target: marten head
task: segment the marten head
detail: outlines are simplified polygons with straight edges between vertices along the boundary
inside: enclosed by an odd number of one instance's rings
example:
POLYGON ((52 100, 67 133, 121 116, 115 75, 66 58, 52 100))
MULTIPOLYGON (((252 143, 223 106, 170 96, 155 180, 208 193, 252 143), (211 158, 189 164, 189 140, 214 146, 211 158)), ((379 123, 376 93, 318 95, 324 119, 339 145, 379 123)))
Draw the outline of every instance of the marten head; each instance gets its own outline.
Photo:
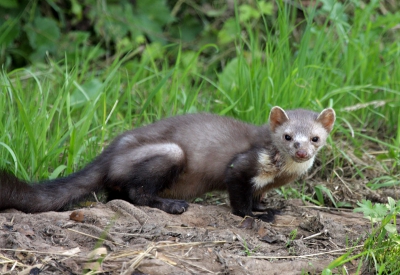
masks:
POLYGON ((289 157, 297 162, 304 162, 309 160, 315 156, 319 149, 325 145, 327 138, 333 127, 336 116, 334 110, 330 108, 325 109, 320 113, 302 109, 284 111, 281 107, 276 106, 271 109, 269 123, 272 134, 274 144, 278 149, 281 154, 285 157, 289 157))

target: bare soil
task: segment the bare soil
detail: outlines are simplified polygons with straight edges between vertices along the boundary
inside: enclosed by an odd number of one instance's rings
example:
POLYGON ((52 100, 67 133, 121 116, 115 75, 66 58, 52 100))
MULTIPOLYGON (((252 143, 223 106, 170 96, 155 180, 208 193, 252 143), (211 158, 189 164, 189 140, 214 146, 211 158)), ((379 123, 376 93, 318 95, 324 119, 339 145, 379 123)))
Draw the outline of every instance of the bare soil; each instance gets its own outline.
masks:
MULTIPOLYGON (((243 219, 230 213, 230 208, 226 203, 214 204, 191 204, 189 209, 181 215, 173 215, 148 207, 138 207, 124 201, 116 200, 104 204, 99 203, 72 211, 27 214, 14 210, 0 212, 0 274, 7 274, 319 274, 332 260, 345 253, 349 247, 362 243, 370 228, 369 222, 358 213, 354 213, 350 210, 338 210, 313 206, 296 199, 285 200, 274 192, 269 193, 267 203, 280 210, 272 224, 249 218, 243 219)), ((353 198, 367 195, 352 191, 340 184, 341 187, 337 194, 353 194, 353 198)), ((353 262, 346 267, 349 272, 356 267, 357 263, 353 262)))

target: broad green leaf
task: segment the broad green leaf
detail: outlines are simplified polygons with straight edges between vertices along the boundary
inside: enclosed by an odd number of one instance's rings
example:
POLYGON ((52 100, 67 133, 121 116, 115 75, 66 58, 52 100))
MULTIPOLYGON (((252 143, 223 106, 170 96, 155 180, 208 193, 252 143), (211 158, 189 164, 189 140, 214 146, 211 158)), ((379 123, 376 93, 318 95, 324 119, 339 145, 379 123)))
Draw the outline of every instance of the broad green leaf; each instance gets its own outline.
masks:
POLYGON ((70 101, 71 107, 75 107, 80 106, 85 103, 90 101, 94 101, 101 92, 102 90, 102 84, 100 80, 95 78, 87 82, 82 85, 78 86, 71 95, 71 97, 70 101))
POLYGON ((237 88, 239 84, 238 83, 238 59, 234 58, 227 64, 223 71, 219 74, 218 79, 219 77, 219 85, 223 90, 228 91, 237 88))
POLYGON ((225 21, 222 28, 218 33, 218 39, 219 43, 223 44, 227 44, 230 43, 235 40, 237 35, 239 31, 237 27, 237 26, 236 22, 234 18, 229 18, 229 19, 225 21))
POLYGON ((362 200, 362 202, 361 203, 357 203, 360 207, 354 209, 354 212, 362 212, 364 213, 364 217, 372 221, 372 222, 381 221, 387 214, 388 210, 386 206, 382 204, 378 203, 372 205, 371 201, 367 200, 362 200))
POLYGON ((165 24, 170 23, 175 19, 171 16, 170 11, 166 4, 166 0, 136 0, 137 8, 136 14, 141 14, 139 15, 145 16, 151 21, 157 22, 160 27, 165 24))
POLYGON ((33 24, 29 24, 25 27, 28 37, 30 44, 33 48, 48 48, 48 50, 56 48, 58 40, 60 36, 60 31, 57 25, 57 22, 50 18, 36 17, 33 22, 33 24))
POLYGON ((36 17, 32 23, 25 25, 24 29, 28 37, 29 43, 34 50, 34 51, 30 56, 30 61, 37 61, 43 59, 46 53, 47 52, 54 53, 58 46, 60 35, 60 30, 58 26, 57 27, 57 22, 50 18, 36 17))
POLYGON ((0 6, 6 8, 14 8, 18 7, 18 1, 16 0, 1 0, 0 2, 0 6))
POLYGON ((71 0, 71 10, 74 15, 76 15, 78 20, 81 20, 82 18, 82 5, 76 0, 71 0))
POLYGON ((260 12, 251 6, 249 5, 244 4, 239 7, 239 18, 240 22, 245 22, 254 19, 258 19, 260 16, 260 12))
POLYGON ((387 223, 389 224, 387 224, 383 227, 390 233, 397 233, 397 229, 395 225, 393 224, 387 223))
POLYGON ((394 199, 390 197, 388 197, 388 201, 387 208, 390 210, 394 210, 396 206, 396 203, 394 199))
POLYGON ((157 43, 152 43, 148 45, 147 45, 142 55, 142 59, 145 60, 152 60, 161 59, 164 57, 164 53, 165 49, 163 48, 161 44, 157 43))
POLYGON ((113 5, 109 4, 107 7, 107 11, 105 14, 97 13, 95 15, 96 24, 94 25, 97 35, 103 38, 107 41, 117 41, 121 39, 126 36, 129 30, 129 23, 124 15, 126 10, 130 10, 130 6, 117 5, 113 5))
POLYGON ((269 2, 261 1, 258 3, 261 13, 267 15, 272 15, 273 13, 273 6, 272 2, 269 2))
POLYGON ((198 22, 196 18, 193 18, 193 16, 186 16, 181 20, 180 24, 177 25, 172 27, 170 31, 172 36, 178 39, 180 39, 184 42, 187 42, 194 41, 204 29, 203 28, 198 22))

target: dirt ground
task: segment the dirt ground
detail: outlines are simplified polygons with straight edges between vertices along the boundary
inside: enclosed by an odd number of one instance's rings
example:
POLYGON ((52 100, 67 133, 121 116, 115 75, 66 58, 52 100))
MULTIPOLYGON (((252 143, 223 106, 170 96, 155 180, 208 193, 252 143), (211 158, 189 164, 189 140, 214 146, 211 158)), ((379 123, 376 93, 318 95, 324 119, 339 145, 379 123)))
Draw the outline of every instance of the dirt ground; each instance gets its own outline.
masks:
MULTIPOLYGON (((332 260, 346 252, 350 246, 360 244, 370 228, 369 222, 360 214, 345 210, 338 211, 332 208, 321 208, 306 204, 300 200, 286 200, 272 193, 267 202, 280 209, 273 223, 267 223, 250 218, 244 219, 231 214, 228 204, 191 204, 189 209, 181 215, 173 215, 148 207, 137 207, 125 201, 115 200, 105 204, 99 203, 72 211, 27 214, 14 210, 3 211, 0 215, 0 274, 7 274, 319 274, 332 260)), ((357 263, 351 263, 346 267, 350 275, 357 263)))

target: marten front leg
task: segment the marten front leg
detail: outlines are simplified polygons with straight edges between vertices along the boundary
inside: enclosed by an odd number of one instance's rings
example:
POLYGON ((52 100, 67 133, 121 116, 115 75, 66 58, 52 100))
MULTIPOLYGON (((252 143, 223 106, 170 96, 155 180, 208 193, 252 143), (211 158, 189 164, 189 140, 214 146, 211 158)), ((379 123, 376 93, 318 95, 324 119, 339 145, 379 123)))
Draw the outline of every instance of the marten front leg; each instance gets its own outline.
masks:
MULTIPOLYGON (((147 144, 119 155, 114 158, 114 167, 124 169, 119 169, 120 172, 117 176, 114 169, 114 178, 110 183, 119 187, 121 191, 121 195, 126 197, 130 202, 136 205, 147 206, 159 209, 172 214, 180 214, 186 211, 189 206, 187 202, 182 200, 165 199, 158 196, 159 193, 173 184, 183 169, 185 161, 185 156, 183 151, 177 144, 171 143, 163 144, 147 144), (124 167, 117 167, 117 163, 124 167)), ((115 199, 115 192, 113 192, 114 197, 115 199)))
POLYGON ((267 210, 268 210, 268 208, 265 204, 261 202, 263 195, 263 194, 259 195, 253 195, 252 206, 252 211, 259 212, 263 212, 267 210))
POLYGON ((237 155, 230 164, 227 169, 225 177, 225 180, 229 195, 233 215, 234 214, 243 217, 248 216, 257 218, 267 222, 272 222, 274 213, 272 211, 264 214, 260 214, 256 215, 252 213, 252 210, 259 210, 260 205, 258 201, 260 196, 255 196, 255 187, 252 179, 256 176, 258 167, 257 163, 258 159, 258 155, 257 150, 252 150, 247 152, 237 155))

